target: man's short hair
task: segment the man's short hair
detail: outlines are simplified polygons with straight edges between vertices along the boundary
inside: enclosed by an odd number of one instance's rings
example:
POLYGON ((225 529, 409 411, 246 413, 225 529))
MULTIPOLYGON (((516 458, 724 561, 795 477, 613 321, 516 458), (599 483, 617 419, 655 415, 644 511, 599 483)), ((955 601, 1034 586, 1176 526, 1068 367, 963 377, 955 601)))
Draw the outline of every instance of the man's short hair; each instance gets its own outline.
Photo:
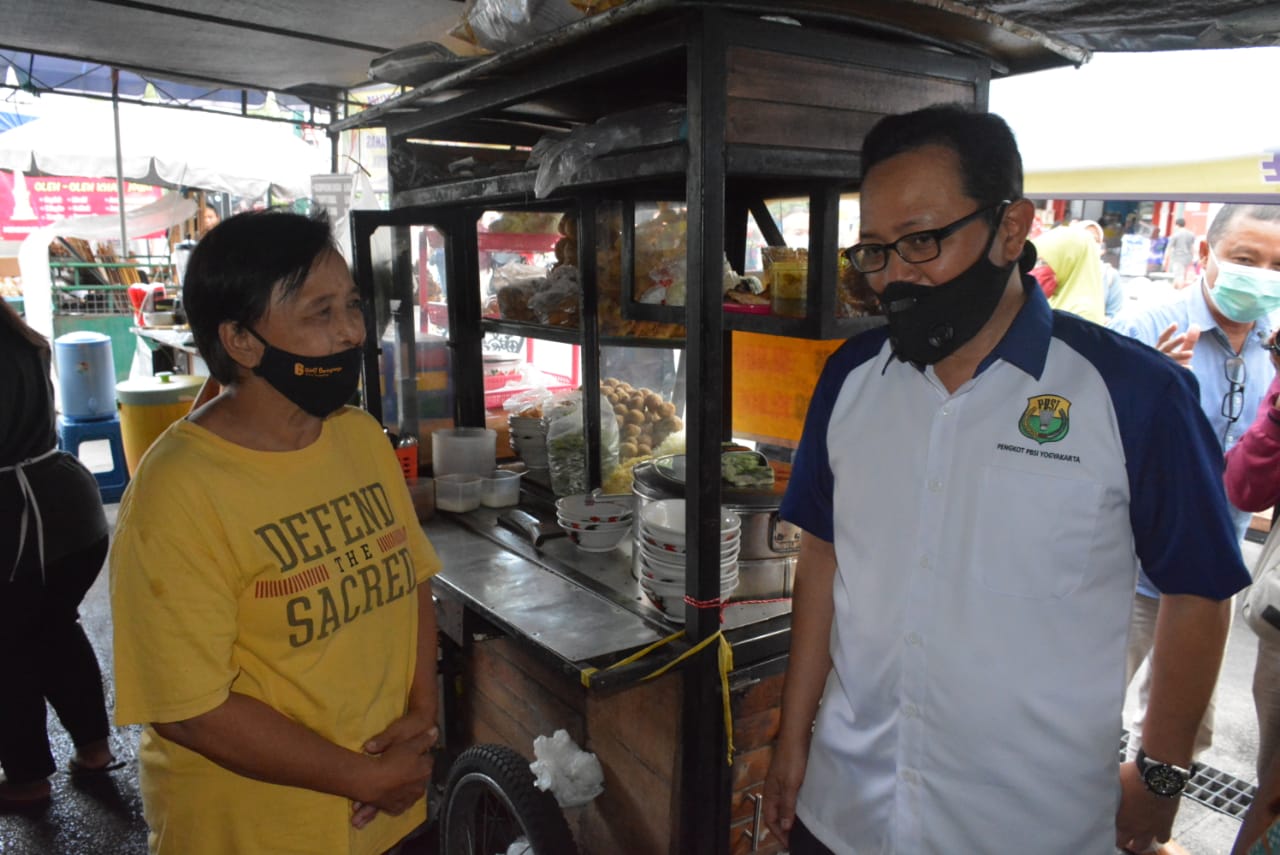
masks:
POLYGON ((214 378, 224 385, 238 381, 238 366, 220 342, 219 327, 228 320, 250 328, 265 315, 277 287, 283 299, 299 289, 317 260, 328 250, 337 251, 324 210, 312 217, 281 211, 269 210, 241 213, 226 220, 210 230, 191 253, 183 283, 183 303, 197 348, 214 378))
POLYGON ((1215 247, 1226 234, 1238 218, 1246 217, 1264 222, 1280 223, 1280 205, 1246 204, 1229 204, 1223 206, 1215 217, 1209 228, 1206 239, 1211 247, 1215 247))
POLYGON ((960 163, 962 186, 966 194, 984 206, 1020 199, 1023 193, 1023 173, 1021 157, 1012 131, 1002 118, 994 114, 981 112, 961 104, 949 104, 929 107, 909 113, 887 116, 878 121, 865 138, 862 150, 862 167, 864 176, 875 166, 897 155, 929 145, 941 145, 955 152, 960 163))
POLYGON ((1175 225, 1179 227, 1184 227, 1186 223, 1184 218, 1180 217, 1175 219, 1175 225))

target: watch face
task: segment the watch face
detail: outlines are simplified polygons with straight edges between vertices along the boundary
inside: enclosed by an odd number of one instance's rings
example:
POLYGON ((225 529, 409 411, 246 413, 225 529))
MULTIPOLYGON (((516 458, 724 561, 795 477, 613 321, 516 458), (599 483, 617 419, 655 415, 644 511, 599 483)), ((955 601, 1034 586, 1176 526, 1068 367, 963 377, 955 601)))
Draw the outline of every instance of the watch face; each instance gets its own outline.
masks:
POLYGON ((1147 768, 1144 774, 1144 780, 1149 789, 1155 794, 1163 796, 1174 796, 1182 792, 1186 784, 1185 778, 1178 770, 1171 766, 1163 764, 1156 764, 1147 768))

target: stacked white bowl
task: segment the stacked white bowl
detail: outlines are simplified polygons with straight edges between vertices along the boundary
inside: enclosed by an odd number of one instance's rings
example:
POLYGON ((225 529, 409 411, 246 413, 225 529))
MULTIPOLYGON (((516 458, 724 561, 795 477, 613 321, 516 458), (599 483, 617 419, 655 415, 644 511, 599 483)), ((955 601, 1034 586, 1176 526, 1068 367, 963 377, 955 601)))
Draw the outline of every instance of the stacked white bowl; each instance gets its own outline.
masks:
POLYGON ((589 552, 609 552, 616 548, 631 531, 633 510, 629 503, 600 499, 590 494, 578 494, 560 498, 556 503, 558 523, 578 549, 589 552))
MULTIPOLYGON (((684 499, 666 499, 649 503, 640 512, 638 533, 640 588, 647 598, 670 622, 683 623, 685 619, 684 603, 687 548, 684 499)), ((720 522, 720 598, 726 601, 738 584, 738 557, 741 545, 741 519, 734 511, 722 510, 720 522)))
POLYGON ((547 427, 542 418, 521 416, 513 414, 508 417, 509 431, 509 442, 512 448, 529 469, 546 470, 548 466, 546 439, 547 427))

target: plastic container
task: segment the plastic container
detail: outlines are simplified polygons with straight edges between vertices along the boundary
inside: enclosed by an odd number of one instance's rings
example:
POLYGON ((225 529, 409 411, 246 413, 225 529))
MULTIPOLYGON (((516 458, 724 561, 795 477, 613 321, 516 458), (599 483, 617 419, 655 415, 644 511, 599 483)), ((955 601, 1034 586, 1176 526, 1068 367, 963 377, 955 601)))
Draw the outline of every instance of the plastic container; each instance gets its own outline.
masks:
POLYGON ((435 495, 434 478, 421 477, 407 482, 407 486, 413 503, 415 513, 419 522, 425 522, 434 516, 435 506, 435 495))
POLYGON ((143 377, 122 381, 116 385, 116 393, 120 403, 120 413, 123 447, 128 470, 131 476, 135 474, 141 458, 156 438, 174 422, 186 416, 206 379, 201 376, 162 374, 151 377, 143 377))
POLYGON ((113 418, 116 414, 116 379, 111 338, 105 334, 89 331, 77 331, 58 336, 54 342, 54 353, 63 417, 81 420, 95 420, 113 418))
POLYGON ((435 476, 435 507, 439 510, 460 513, 477 509, 481 503, 481 490, 482 478, 476 475, 455 473, 435 476))
POLYGON ((495 470, 489 475, 481 480, 481 504, 487 507, 495 508, 512 506, 517 504, 519 500, 520 485, 522 473, 504 470, 495 470))
POLYGON ((807 250, 782 247, 763 247, 762 256, 772 298, 772 310, 775 315, 790 317, 804 317, 806 313, 806 301, 808 278, 807 250))
POLYGON ((434 473, 437 477, 455 474, 464 474, 487 477, 495 470, 497 432, 489 428, 452 428, 432 431, 432 457, 434 473))

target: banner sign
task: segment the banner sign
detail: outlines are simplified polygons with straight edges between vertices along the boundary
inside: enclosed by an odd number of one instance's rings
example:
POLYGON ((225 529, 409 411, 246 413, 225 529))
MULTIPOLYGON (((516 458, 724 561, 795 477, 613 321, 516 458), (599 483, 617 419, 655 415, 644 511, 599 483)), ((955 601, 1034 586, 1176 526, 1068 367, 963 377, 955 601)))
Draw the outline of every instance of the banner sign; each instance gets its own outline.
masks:
MULTIPOLYGON (((37 228, 65 218, 89 215, 119 215, 119 203, 116 179, 110 178, 66 177, 36 177, 21 175, 20 183, 15 184, 13 172, 0 171, 0 241, 20 241, 37 228)), ((125 185, 125 209, 132 209, 159 199, 165 191, 159 187, 127 181, 125 185)), ((153 235, 130 235, 130 239, 164 235, 162 231, 153 235)))

